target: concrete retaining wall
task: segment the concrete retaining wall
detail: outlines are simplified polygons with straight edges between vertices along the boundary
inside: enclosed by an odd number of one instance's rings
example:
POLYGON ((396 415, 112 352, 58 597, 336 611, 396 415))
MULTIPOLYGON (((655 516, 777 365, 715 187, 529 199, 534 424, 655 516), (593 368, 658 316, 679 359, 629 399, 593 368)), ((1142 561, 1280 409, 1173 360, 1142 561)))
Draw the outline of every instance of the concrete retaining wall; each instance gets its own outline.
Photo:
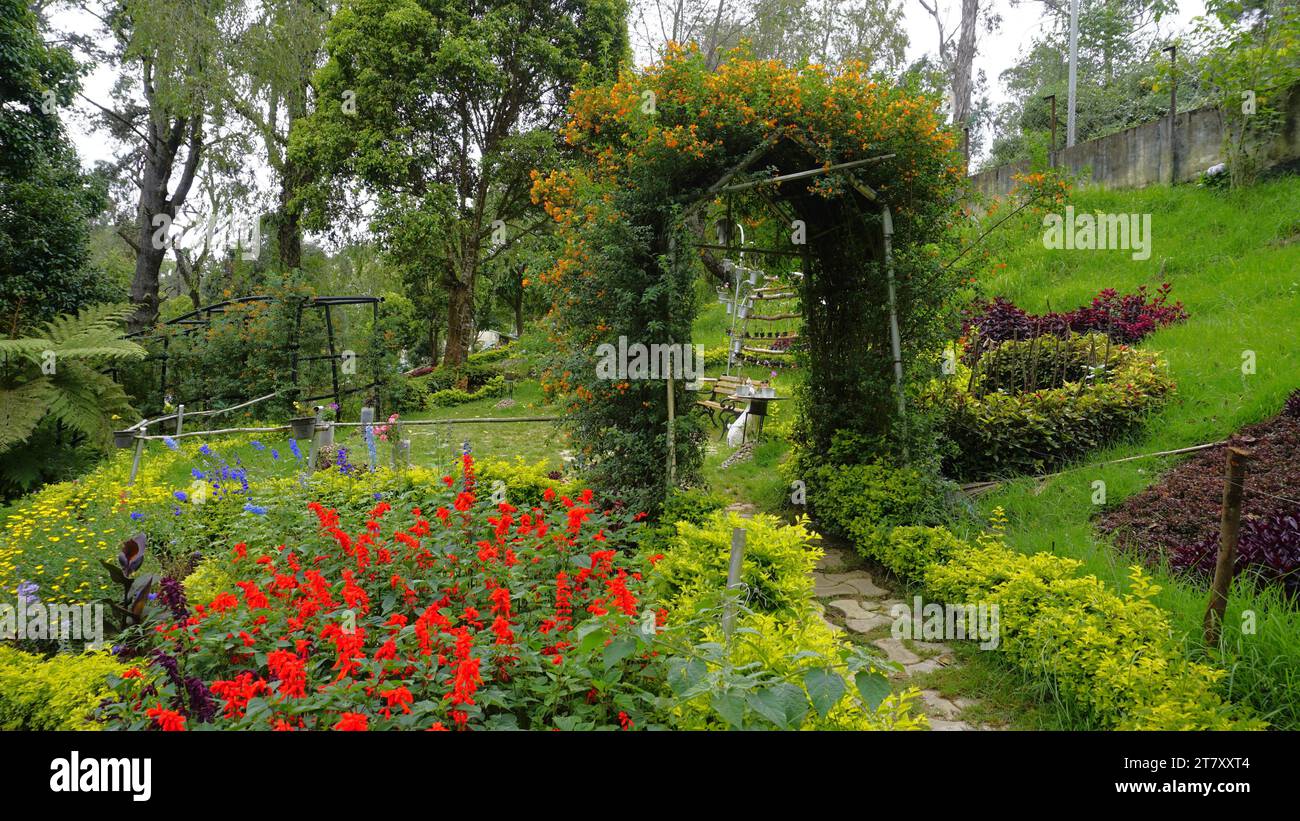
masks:
MULTIPOLYGON (((1162 118, 1117 133, 1053 152, 1054 165, 1064 168, 1087 184, 1110 188, 1135 188, 1157 183, 1170 183, 1172 169, 1168 118, 1162 118)), ((1210 106, 1179 113, 1174 120, 1178 148, 1177 181, 1182 182, 1194 180, 1209 167, 1223 161, 1223 126, 1218 108, 1210 106)), ((1287 102, 1283 128, 1269 152, 1269 166, 1300 160, 1300 86, 1293 86, 1287 102)), ((975 189, 987 197, 1003 197, 1015 186, 1014 175, 1028 173, 1032 167, 1028 160, 976 173, 969 178, 975 189)))

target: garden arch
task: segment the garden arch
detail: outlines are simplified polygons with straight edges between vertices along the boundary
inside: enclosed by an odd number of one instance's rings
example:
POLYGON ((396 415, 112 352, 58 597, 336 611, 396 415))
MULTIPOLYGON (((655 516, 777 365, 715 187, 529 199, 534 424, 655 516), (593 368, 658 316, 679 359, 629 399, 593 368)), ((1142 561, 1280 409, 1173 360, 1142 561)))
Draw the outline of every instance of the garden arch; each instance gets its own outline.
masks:
MULTIPOLYGON (((665 385, 604 385, 590 378, 590 347, 620 337, 672 343, 689 339, 694 312, 693 283, 696 264, 686 249, 710 250, 700 237, 702 217, 732 209, 767 210, 804 223, 807 243, 795 246, 787 229, 783 246, 804 256, 801 296, 808 375, 794 435, 797 451, 842 464, 907 453, 922 434, 921 426, 902 423, 910 387, 937 374, 940 352, 952 329, 948 297, 956 290, 954 276, 938 263, 943 251, 952 246, 963 173, 955 138, 938 120, 936 101, 906 89, 876 84, 861 66, 790 68, 774 61, 731 59, 712 71, 692 51, 674 51, 660 64, 625 75, 613 84, 574 91, 565 137, 593 160, 587 167, 538 175, 533 192, 559 226, 564 250, 545 280, 556 288, 553 318, 566 345, 557 388, 571 400, 569 429, 598 463, 629 462, 635 467, 598 472, 594 479, 615 489, 657 486, 661 498, 665 481, 667 404, 665 385)), ((699 443, 687 425, 674 439, 679 460, 699 443)))

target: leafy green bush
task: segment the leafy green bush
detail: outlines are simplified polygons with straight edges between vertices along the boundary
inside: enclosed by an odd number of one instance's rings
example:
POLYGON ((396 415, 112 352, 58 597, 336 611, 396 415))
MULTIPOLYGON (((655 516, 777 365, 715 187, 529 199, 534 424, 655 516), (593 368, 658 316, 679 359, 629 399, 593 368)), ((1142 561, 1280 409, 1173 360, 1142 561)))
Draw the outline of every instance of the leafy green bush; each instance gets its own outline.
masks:
POLYGON ((511 344, 501 345, 484 351, 468 354, 467 361, 470 366, 485 365, 503 361, 514 354, 514 348, 511 344))
POLYGON ((1027 556, 1007 548, 991 537, 982 537, 978 544, 957 552, 949 562, 928 567, 924 583, 930 594, 946 601, 998 606, 1001 631, 1000 651, 1015 665, 1059 694, 1063 702, 1080 710, 1091 721, 1104 728, 1158 730, 1260 729, 1264 724, 1220 698, 1215 686, 1227 673, 1187 659, 1180 643, 1172 636, 1168 615, 1150 600, 1159 590, 1137 565, 1131 568, 1132 593, 1117 596, 1094 576, 1075 576, 1081 562, 1044 553, 1027 556))
POLYGON ((46 659, 0 645, 0 730, 85 730, 98 728, 89 719, 102 699, 110 695, 107 684, 108 676, 120 676, 127 668, 106 653, 89 653, 82 655, 59 655, 46 659))
POLYGON ((874 540, 875 552, 868 557, 877 561, 902 579, 920 579, 929 565, 944 563, 957 554, 965 544, 945 527, 903 526, 890 529, 886 538, 874 540))
POLYGON ((677 534, 671 539, 669 551, 656 567, 657 594, 672 610, 693 611, 710 595, 716 598, 725 587, 729 565, 733 528, 744 528, 747 532, 741 578, 746 588, 747 606, 760 612, 794 616, 802 612, 812 595, 812 573, 817 559, 806 547, 811 535, 803 525, 786 526, 773 516, 759 515, 746 519, 735 513, 715 512, 699 525, 686 521, 676 523, 677 534))
POLYGON ((200 563, 197 568, 183 580, 184 591, 188 601, 192 604, 207 604, 218 594, 224 591, 233 590, 237 577, 231 572, 228 564, 216 558, 211 558, 200 563))
POLYGON ((1003 384, 1015 386, 1017 375, 1031 371, 1033 365, 1022 360, 1019 368, 1013 363, 1031 356, 1032 343, 1009 343, 1000 347, 990 370, 988 393, 982 391, 983 380, 948 380, 935 384, 927 393, 927 403, 941 410, 947 435, 954 446, 944 466, 949 476, 962 480, 1044 472, 1136 430, 1147 416, 1165 402, 1175 386, 1158 354, 1123 346, 1112 346, 1109 357, 1099 356, 1106 365, 1077 381, 1067 381, 1059 386, 1012 394, 996 388, 1003 384))
POLYGON ((433 393, 456 389, 472 393, 499 375, 498 369, 490 365, 468 362, 453 368, 439 367, 425 377, 428 390, 433 393))
POLYGON ((577 494, 578 489, 576 485, 551 476, 553 472, 545 461, 528 464, 520 457, 516 457, 515 461, 485 460, 477 463, 476 468, 480 485, 489 493, 494 493, 498 481, 503 483, 507 502, 525 510, 541 505, 548 490, 560 496, 577 494))
POLYGON ((893 527, 902 525, 939 524, 947 519, 947 489, 941 480, 917 468, 895 468, 878 462, 858 465, 823 465, 807 472, 807 501, 818 522, 831 534, 852 540, 864 554, 874 558, 875 544, 886 536, 893 527))
POLYGON ((426 407, 431 410, 444 407, 450 407, 482 399, 503 396, 505 392, 504 376, 495 375, 472 392, 453 387, 431 393, 426 400, 426 407))
POLYGON ((648 555, 664 552, 670 548, 672 538, 677 534, 677 522, 686 522, 702 526, 711 514, 726 507, 728 501, 719 495, 699 489, 676 489, 669 494, 664 504, 658 524, 645 530, 640 541, 642 552, 648 555))
POLYGON ((701 514, 714 500, 705 494, 681 494, 668 504, 702 521, 679 521, 664 557, 649 556, 654 567, 651 579, 656 598, 666 606, 667 636, 678 629, 699 658, 669 677, 670 688, 680 698, 674 710, 673 726, 686 729, 749 728, 774 724, 781 729, 921 729, 927 726, 924 716, 912 712, 915 688, 892 695, 885 674, 890 665, 840 641, 823 620, 815 600, 811 573, 822 553, 807 544, 810 535, 803 523, 784 525, 773 516, 759 515, 748 519, 723 511, 701 514), (735 629, 730 641, 720 626, 734 528, 747 530, 741 580, 744 586, 742 602, 735 606, 735 629))

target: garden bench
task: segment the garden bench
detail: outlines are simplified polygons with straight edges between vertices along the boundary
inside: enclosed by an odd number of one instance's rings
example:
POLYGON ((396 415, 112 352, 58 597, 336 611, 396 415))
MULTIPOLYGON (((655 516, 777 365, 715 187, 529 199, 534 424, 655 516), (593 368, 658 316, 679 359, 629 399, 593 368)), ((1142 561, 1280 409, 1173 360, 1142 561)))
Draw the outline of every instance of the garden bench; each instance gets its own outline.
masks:
POLYGON ((701 380, 710 382, 706 399, 697 400, 694 404, 705 411, 709 416, 711 424, 723 423, 724 433, 728 416, 735 417, 739 415, 741 411, 736 401, 732 397, 743 380, 738 376, 720 376, 712 380, 701 380))

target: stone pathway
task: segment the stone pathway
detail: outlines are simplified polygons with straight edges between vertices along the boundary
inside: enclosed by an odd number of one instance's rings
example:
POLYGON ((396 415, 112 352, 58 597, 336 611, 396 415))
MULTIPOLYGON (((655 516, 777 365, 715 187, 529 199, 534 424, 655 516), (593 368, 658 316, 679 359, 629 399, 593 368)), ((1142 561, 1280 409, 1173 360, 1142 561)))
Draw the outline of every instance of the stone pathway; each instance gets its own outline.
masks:
MULTIPOLYGON (((891 678, 904 684, 909 678, 956 664, 951 648, 941 643, 918 641, 905 642, 890 636, 892 607, 907 604, 877 584, 869 572, 860 567, 861 561, 850 549, 817 541, 825 553, 813 574, 816 593, 826 609, 823 618, 833 631, 842 633, 846 631, 859 641, 869 643, 891 660, 901 665, 903 669, 891 678)), ((991 729, 961 720, 961 712, 977 702, 963 698, 946 699, 936 689, 922 689, 920 703, 929 717, 932 730, 945 731, 991 729)))

